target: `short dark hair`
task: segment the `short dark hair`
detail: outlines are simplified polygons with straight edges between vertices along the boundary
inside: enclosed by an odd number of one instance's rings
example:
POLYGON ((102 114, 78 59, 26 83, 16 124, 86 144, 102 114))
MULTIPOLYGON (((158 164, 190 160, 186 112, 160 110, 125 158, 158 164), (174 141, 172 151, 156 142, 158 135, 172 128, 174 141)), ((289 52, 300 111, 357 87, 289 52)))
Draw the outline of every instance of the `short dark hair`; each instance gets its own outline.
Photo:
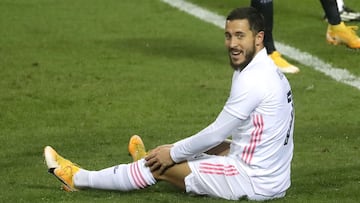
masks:
POLYGON ((263 16, 258 10, 252 7, 240 7, 242 8, 237 8, 231 11, 227 17, 226 19, 227 21, 247 19, 249 23, 250 29, 254 34, 256 34, 261 31, 264 31, 265 29, 264 17, 263 16))

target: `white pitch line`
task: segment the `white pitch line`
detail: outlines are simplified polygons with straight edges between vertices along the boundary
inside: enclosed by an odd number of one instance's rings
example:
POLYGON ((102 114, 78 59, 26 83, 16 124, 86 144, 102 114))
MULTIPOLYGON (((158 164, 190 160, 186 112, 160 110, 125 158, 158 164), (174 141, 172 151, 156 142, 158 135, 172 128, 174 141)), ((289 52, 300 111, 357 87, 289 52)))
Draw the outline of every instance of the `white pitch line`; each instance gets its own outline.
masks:
MULTIPOLYGON (((334 67, 330 64, 325 62, 317 57, 310 54, 306 52, 303 52, 295 48, 285 44, 279 42, 275 42, 276 47, 281 53, 294 60, 302 64, 312 68, 318 71, 323 73, 333 79, 337 81, 354 87, 360 90, 360 78, 354 75, 347 70, 342 68, 334 67)), ((161 0, 164 2, 178 9, 196 17, 204 21, 212 24, 220 28, 224 28, 225 24, 225 17, 219 15, 196 5, 183 0, 161 0)))

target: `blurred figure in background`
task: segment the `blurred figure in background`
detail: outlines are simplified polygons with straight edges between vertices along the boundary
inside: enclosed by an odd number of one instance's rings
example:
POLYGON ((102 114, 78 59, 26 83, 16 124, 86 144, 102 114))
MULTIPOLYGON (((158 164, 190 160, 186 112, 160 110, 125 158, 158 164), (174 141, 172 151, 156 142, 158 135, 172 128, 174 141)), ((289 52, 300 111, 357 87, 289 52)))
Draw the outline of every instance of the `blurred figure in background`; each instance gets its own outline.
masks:
POLYGON ((251 6, 257 9, 264 16, 265 22, 265 33, 264 44, 266 48, 267 52, 267 53, 272 59, 278 68, 284 73, 297 73, 299 72, 299 68, 291 64, 285 59, 282 56, 276 49, 274 44, 273 33, 272 35, 273 23, 273 1, 271 0, 251 0, 251 6))
POLYGON ((358 28, 358 26, 347 26, 341 19, 338 7, 336 0, 320 0, 322 6, 324 10, 326 17, 328 21, 328 26, 326 35, 326 39, 328 43, 335 45, 343 44, 350 48, 355 49, 360 49, 360 39, 357 34, 356 31, 358 28))
MULTIPOLYGON (((341 20, 345 22, 348 21, 359 21, 360 23, 360 12, 358 12, 353 9, 352 9, 345 5, 344 1, 342 0, 336 0, 338 8, 340 14, 341 20)), ((324 17, 327 21, 326 15, 324 17)))
MULTIPOLYGON (((328 22, 328 27, 326 35, 326 38, 329 43, 334 45, 343 44, 350 48, 355 49, 360 49, 360 40, 358 36, 355 31, 359 27, 355 26, 349 26, 345 25, 343 21, 353 21, 360 20, 360 14, 346 7, 343 0, 320 0, 322 6, 325 13, 325 16, 328 22)), ((276 49, 274 44, 274 40, 272 32, 273 28, 273 0, 251 0, 251 6, 257 9, 264 16, 265 20, 265 33, 264 44, 266 48, 268 54, 272 59, 276 65, 282 72, 287 73, 297 73, 300 71, 299 68, 291 64, 285 59, 282 56, 276 49)))

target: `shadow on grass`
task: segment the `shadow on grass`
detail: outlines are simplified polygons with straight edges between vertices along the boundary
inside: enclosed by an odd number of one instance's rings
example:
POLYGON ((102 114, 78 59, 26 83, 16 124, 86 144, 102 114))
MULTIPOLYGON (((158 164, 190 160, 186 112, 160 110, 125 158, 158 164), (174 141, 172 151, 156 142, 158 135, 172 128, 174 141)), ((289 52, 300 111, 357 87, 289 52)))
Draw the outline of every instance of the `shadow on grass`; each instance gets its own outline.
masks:
POLYGON ((360 164, 355 165, 343 166, 339 165, 339 167, 330 169, 323 165, 323 168, 311 168, 311 167, 301 170, 293 171, 292 185, 289 191, 289 194, 298 196, 318 196, 322 194, 326 196, 344 196, 349 197, 349 195, 353 197, 360 197, 360 193, 357 191, 360 186, 360 164))

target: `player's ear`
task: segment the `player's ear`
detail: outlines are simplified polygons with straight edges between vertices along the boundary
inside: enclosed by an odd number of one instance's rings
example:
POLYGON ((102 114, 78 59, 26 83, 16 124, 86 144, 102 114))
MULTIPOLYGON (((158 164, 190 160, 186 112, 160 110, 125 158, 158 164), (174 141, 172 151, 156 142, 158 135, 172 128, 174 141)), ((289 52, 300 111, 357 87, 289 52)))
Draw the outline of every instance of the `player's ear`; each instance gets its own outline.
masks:
POLYGON ((264 36, 264 31, 260 31, 256 34, 255 38, 255 42, 256 46, 258 46, 262 44, 263 44, 264 36))

